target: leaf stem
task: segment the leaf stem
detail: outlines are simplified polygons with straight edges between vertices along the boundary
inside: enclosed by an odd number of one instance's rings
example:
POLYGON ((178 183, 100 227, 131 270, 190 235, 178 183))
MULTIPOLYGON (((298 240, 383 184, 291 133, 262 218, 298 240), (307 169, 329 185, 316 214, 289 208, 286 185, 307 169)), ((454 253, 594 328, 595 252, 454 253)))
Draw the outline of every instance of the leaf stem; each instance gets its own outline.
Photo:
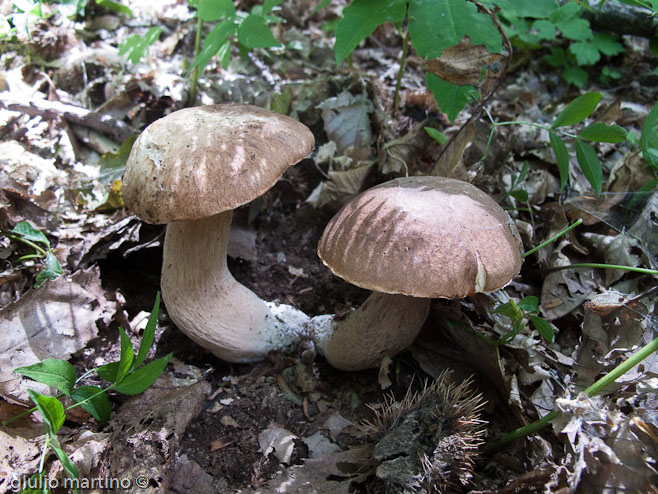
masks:
POLYGON ((47 256, 47 251, 35 243, 23 237, 8 232, 4 234, 10 239, 19 241, 31 247, 37 251, 42 255, 38 256, 42 258, 47 256))
POLYGON ((577 263, 562 266, 558 266, 549 268, 548 271, 553 271, 576 268, 593 268, 616 269, 653 275, 658 277, 658 270, 630 266, 599 263, 577 263))
MULTIPOLYGON (((582 223, 582 217, 576 221, 576 222, 569 226, 564 229, 557 234, 545 241, 541 243, 537 246, 525 252, 523 255, 524 258, 536 252, 545 246, 559 238, 567 233, 582 223)), ((557 269, 564 268, 561 267, 557 269)))

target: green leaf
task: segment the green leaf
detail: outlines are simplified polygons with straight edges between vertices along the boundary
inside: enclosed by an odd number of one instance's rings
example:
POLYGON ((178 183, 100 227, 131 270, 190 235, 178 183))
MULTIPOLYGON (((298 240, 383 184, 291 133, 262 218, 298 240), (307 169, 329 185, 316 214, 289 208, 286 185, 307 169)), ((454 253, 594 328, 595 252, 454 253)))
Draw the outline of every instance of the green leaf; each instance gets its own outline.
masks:
POLYGON ((527 202, 529 198, 529 195, 527 191, 522 189, 517 189, 510 192, 510 195, 516 199, 518 201, 523 202, 527 202))
POLYGON ((311 13, 311 15, 313 15, 317 13, 317 12, 331 3, 331 0, 322 0, 313 10, 311 13))
POLYGON ((103 379, 107 381, 112 383, 116 382, 119 368, 119 362, 111 362, 100 367, 96 369, 97 374, 103 379))
POLYGON ((223 45, 221 45, 219 49, 217 54, 220 61, 221 66, 225 69, 227 68, 230 61, 230 49, 231 45, 230 41, 226 41, 223 45))
POLYGON ((134 17, 132 10, 128 7, 118 2, 111 0, 96 0, 96 4, 105 8, 114 13, 119 14, 123 14, 132 17, 134 17))
POLYGON ((372 33, 378 25, 388 22, 400 23, 404 18, 406 13, 406 0, 353 0, 342 12, 343 16, 338 22, 336 28, 334 50, 337 64, 341 63, 356 48, 358 44, 372 33))
POLYGON ((562 67, 566 65, 567 61, 566 54, 564 50, 560 48, 550 48, 550 54, 544 55, 543 59, 550 65, 554 67, 562 67))
POLYGON ((266 15, 270 12, 271 12, 273 8, 277 6, 283 2, 283 0, 265 0, 262 6, 262 11, 261 15, 266 15))
POLYGON ((611 34, 601 32, 596 34, 589 41, 597 50, 607 56, 614 56, 625 52, 624 46, 611 34))
POLYGON ((107 184, 111 184, 116 180, 121 179, 123 173, 125 169, 125 165, 137 135, 133 135, 122 142, 122 143, 118 150, 115 152, 108 151, 101 156, 98 162, 99 170, 99 175, 98 179, 100 183, 107 184))
POLYGON ((556 30, 554 25, 549 21, 541 19, 534 22, 531 29, 536 32, 536 36, 538 39, 538 41, 543 40, 554 40, 556 37, 556 30))
POLYGON ((264 18, 259 16, 250 14, 243 20, 238 29, 238 39, 240 43, 248 49, 259 48, 264 48, 281 46, 268 27, 264 18))
POLYGON ((80 386, 73 391, 72 396, 73 400, 86 410, 97 420, 101 422, 106 422, 109 420, 111 412, 111 406, 109 400, 105 391, 98 387, 94 386, 80 386))
POLYGON ((140 342, 137 356, 135 359, 133 367, 138 369, 145 359, 149 351, 153 344, 154 340, 159 312, 160 300, 160 292, 158 291, 156 295, 155 302, 140 342))
POLYGON ((569 155, 564 141, 556 134, 549 131, 549 139, 555 155, 559 173, 561 186, 561 190, 563 190, 569 178, 569 155))
POLYGON ((430 127, 424 127, 424 129, 430 137, 440 144, 441 146, 445 146, 449 140, 449 138, 444 134, 438 130, 434 128, 430 127))
POLYGON ((594 36, 587 20, 580 17, 581 7, 574 2, 567 2, 554 11, 549 17, 549 20, 553 22, 562 33, 565 38, 577 41, 584 41, 594 36))
POLYGON ((54 280, 61 276, 63 272, 60 263, 52 252, 48 251, 46 255, 44 268, 40 271, 36 278, 34 287, 37 288, 46 280, 54 280))
POLYGON ((139 62, 147 53, 149 48, 158 38, 162 30, 162 26, 151 27, 144 36, 132 35, 127 38, 120 43, 118 51, 119 55, 125 56, 131 62, 135 64, 139 62))
POLYGON ((75 369, 69 362, 53 358, 49 358, 41 362, 28 366, 20 367, 14 370, 16 373, 45 384, 56 389, 62 393, 68 396, 70 395, 77 378, 77 374, 75 369))
POLYGON ((47 475, 45 471, 35 473, 28 478, 26 482, 28 486, 36 486, 37 488, 24 488, 21 492, 21 494, 48 494, 51 492, 46 488, 38 488, 40 486, 44 486, 48 485, 47 475))
POLYGON ((500 34, 489 16, 479 13, 475 4, 466 0, 413 0, 409 6, 409 31, 413 47, 421 57, 438 58, 445 49, 459 44, 464 36, 468 36, 473 45, 485 45, 488 51, 496 53, 500 52, 502 48, 502 40, 500 34))
POLYGON ((52 434, 56 434, 64 423, 65 419, 65 413, 64 408, 60 401, 53 397, 46 396, 28 388, 27 392, 41 414, 49 430, 52 434))
POLYGON ((271 98, 269 106, 271 110, 284 115, 288 115, 292 99, 292 94, 288 88, 284 88, 281 92, 275 92, 271 94, 271 98))
POLYGON ((426 73, 426 82, 434 97, 440 109, 447 115, 452 123, 459 113, 465 106, 466 104, 477 96, 477 91, 471 86, 458 86, 442 80, 437 75, 430 73, 426 73))
POLYGON ((158 359, 147 364, 129 375, 119 384, 112 387, 118 392, 129 395, 139 394, 153 384, 164 370, 172 354, 170 354, 165 357, 158 359))
POLYGON ((17 223, 11 231, 16 234, 25 239, 35 243, 41 243, 50 248, 50 243, 48 239, 44 233, 34 227, 26 221, 21 221, 17 223))
POLYGON ((500 7, 505 15, 511 15, 517 17, 526 17, 544 19, 548 17, 551 13, 557 9, 558 5, 557 0, 535 0, 531 1, 525 0, 494 0, 494 3, 500 7))
POLYGON ((120 383, 128 373, 132 367, 134 357, 134 353, 130 339, 126 334, 123 328, 119 327, 121 349, 120 352, 120 359, 115 383, 120 383))
POLYGON ((601 58, 599 50, 589 41, 582 41, 571 43, 568 50, 575 56, 576 60, 579 65, 595 65, 601 58))
POLYGON ((526 296, 518 303, 518 307, 523 311, 529 313, 534 313, 538 312, 538 304, 539 302, 537 296, 526 296))
POLYGON ((528 316, 535 327, 539 332, 543 338, 549 342, 554 342, 554 333, 552 325, 548 321, 541 317, 533 315, 528 316))
POLYGON ((619 143, 624 141, 627 137, 627 133, 625 129, 615 124, 607 125, 601 122, 596 122, 587 127, 579 134, 579 138, 591 141, 613 143, 619 143))
POLYGON ((233 2, 230 0, 199 0, 197 7, 199 17, 204 21, 211 22, 235 15, 236 11, 233 2))
POLYGON ((579 139, 576 142, 576 156, 579 164, 585 176, 594 189, 597 195, 600 195, 602 186, 602 167, 596 152, 592 146, 579 139))
POLYGON ((232 18, 215 25, 205 38, 202 50, 198 54, 194 61, 193 66, 199 66, 200 70, 202 71, 210 61, 212 57, 220 51, 222 47, 228 44, 230 46, 228 42, 229 37, 236 34, 238 30, 238 27, 235 23, 233 18, 232 18))
POLYGON ((645 119, 643 124, 639 143, 643 158, 651 166, 658 167, 658 103, 656 103, 645 119))
POLYGON ((61 448, 56 438, 51 438, 51 441, 49 445, 59 460, 66 471, 71 477, 75 478, 79 478, 79 472, 77 468, 70 458, 66 454, 61 448))
POLYGON ((522 319, 523 315, 518 305, 514 301, 510 300, 509 302, 500 305, 495 308, 492 312, 503 315, 509 318, 513 321, 518 321, 522 319))
POLYGON ((567 64, 563 69, 562 76, 566 82, 572 84, 581 89, 585 87, 587 83, 588 79, 588 75, 586 71, 579 67, 571 64, 567 64))
POLYGON ((560 112, 551 126, 551 128, 573 125, 582 121, 594 112, 602 96, 601 93, 593 92, 592 92, 581 95, 572 101, 560 112))

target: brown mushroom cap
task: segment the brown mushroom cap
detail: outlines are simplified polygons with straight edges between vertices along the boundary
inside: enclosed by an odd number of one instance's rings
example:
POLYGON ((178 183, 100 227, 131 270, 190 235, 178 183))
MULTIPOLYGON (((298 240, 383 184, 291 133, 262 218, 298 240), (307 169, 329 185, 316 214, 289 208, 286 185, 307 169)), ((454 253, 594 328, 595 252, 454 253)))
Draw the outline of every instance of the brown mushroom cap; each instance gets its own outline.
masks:
POLYGON ((339 211, 326 227, 318 247, 318 254, 325 264, 336 274, 354 285, 380 292, 426 298, 459 298, 479 292, 488 292, 505 286, 519 271, 522 263, 521 242, 515 227, 506 212, 489 196, 471 184, 453 179, 423 176, 395 179, 365 191, 339 211))
POLYGON ((164 223, 202 218, 235 208, 251 201, 273 186, 288 168, 311 154, 314 144, 313 135, 307 127, 292 118, 258 107, 239 104, 222 104, 181 109, 155 121, 142 132, 133 145, 124 174, 122 193, 128 209, 149 223, 164 223))

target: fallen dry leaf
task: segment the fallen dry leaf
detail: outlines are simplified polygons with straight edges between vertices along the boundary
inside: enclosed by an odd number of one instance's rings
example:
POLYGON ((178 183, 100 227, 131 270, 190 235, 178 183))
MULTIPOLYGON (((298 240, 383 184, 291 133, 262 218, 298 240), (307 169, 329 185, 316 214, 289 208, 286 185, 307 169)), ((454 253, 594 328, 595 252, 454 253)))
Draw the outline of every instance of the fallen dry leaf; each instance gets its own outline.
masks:
POLYGON ((211 442, 210 445, 209 451, 212 452, 219 450, 233 443, 234 441, 235 440, 228 438, 230 437, 223 437, 211 442))
POLYGON ((503 65, 501 61, 505 57, 500 54, 490 53, 484 45, 472 45, 469 36, 465 36, 458 45, 445 49, 438 58, 427 60, 424 66, 425 70, 434 74, 446 81, 458 85, 477 85, 482 81, 489 88, 488 79, 497 78, 503 74, 503 65), (483 70, 487 71, 483 77, 483 70))
POLYGON ((102 319, 109 320, 114 311, 114 303, 106 299, 100 282, 98 267, 94 267, 84 271, 79 271, 68 277, 61 277, 56 280, 47 282, 38 289, 32 289, 14 303, 0 309, 0 331, 3 335, 0 345, 0 395, 11 401, 30 403, 26 388, 28 381, 30 387, 49 393, 47 387, 13 374, 14 368, 33 364, 48 358, 68 359, 72 354, 84 348, 90 340, 96 337, 98 332, 96 321, 102 319))

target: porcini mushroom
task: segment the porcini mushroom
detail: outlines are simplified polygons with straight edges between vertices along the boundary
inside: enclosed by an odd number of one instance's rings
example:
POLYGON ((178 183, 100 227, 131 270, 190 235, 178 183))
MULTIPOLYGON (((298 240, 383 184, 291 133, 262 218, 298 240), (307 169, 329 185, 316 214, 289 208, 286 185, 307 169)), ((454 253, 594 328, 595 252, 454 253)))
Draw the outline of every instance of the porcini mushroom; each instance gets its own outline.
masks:
POLYGON ((128 209, 147 222, 157 224, 168 223, 164 245, 161 288, 168 314, 176 325, 193 340, 219 357, 230 362, 249 362, 261 359, 271 350, 285 350, 298 341, 309 317, 293 307, 266 302, 234 279, 227 267, 227 247, 233 209, 252 201, 273 186, 287 168, 309 156, 314 146, 314 137, 308 128, 294 119, 258 107, 238 104, 223 104, 182 109, 152 123, 138 137, 129 156, 123 181, 123 198, 128 209))
POLYGON ((330 316, 317 316, 310 321, 316 345, 332 366, 345 370, 357 370, 376 366, 384 356, 392 356, 412 343, 428 316, 431 298, 461 298, 480 292, 488 292, 504 287, 519 272, 522 261, 520 238, 510 217, 490 196, 471 184, 448 178, 423 176, 394 179, 365 191, 342 208, 327 225, 318 246, 318 255, 333 273, 353 284, 374 291, 360 308, 339 322, 330 316))

